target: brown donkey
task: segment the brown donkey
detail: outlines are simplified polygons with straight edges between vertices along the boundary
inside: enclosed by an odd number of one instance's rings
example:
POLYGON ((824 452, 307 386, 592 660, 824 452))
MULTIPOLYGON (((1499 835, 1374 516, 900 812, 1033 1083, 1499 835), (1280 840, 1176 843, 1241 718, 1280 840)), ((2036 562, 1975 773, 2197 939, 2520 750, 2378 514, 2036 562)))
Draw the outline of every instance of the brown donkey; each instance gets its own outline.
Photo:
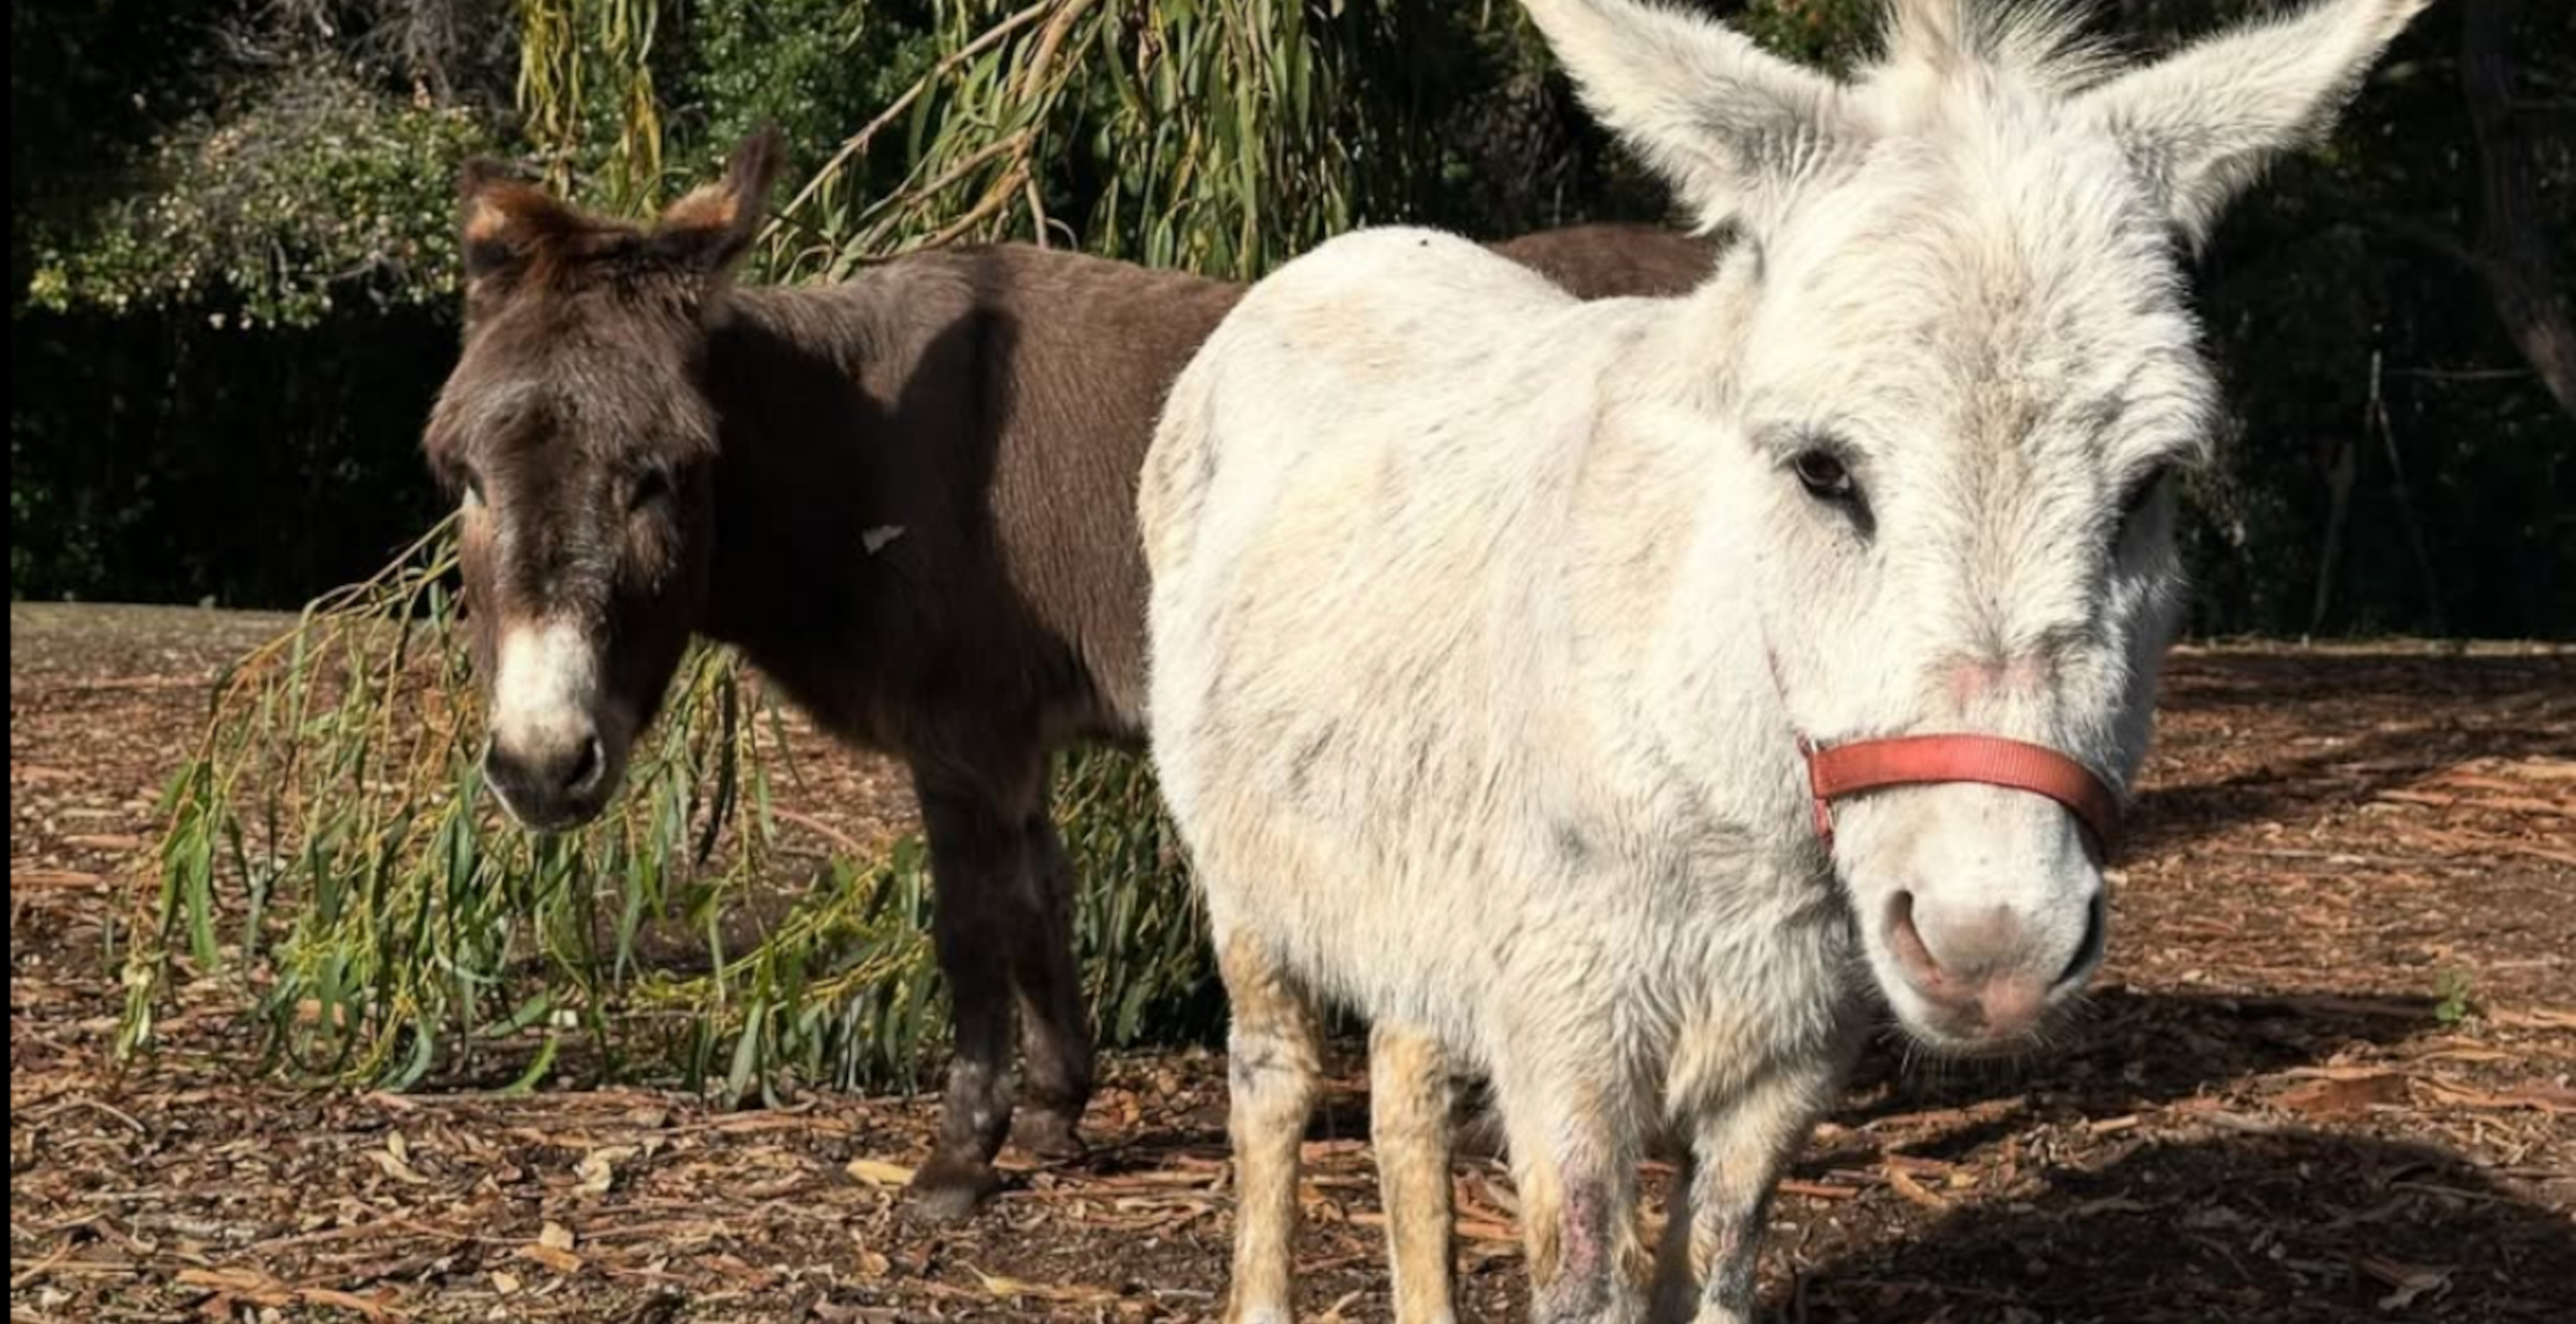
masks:
MULTIPOLYGON (((1015 244, 905 256, 833 287, 745 288, 728 279, 758 230, 780 154, 766 135, 739 149, 724 180, 692 192, 646 228, 589 216, 491 166, 468 167, 462 186, 466 316, 463 352, 426 428, 430 465, 462 495, 463 570, 478 672, 491 700, 487 778, 512 814, 535 830, 571 829, 602 811, 693 633, 732 644, 835 737, 906 761, 922 808, 936 888, 936 949, 955 1001, 956 1041, 940 1141, 914 1182, 921 1209, 943 1217, 968 1213, 994 1184, 990 1163, 1010 1128, 1014 1022, 1023 1022, 1027 1102, 1017 1139, 1039 1155, 1070 1155, 1094 1077, 1072 949, 1072 877, 1047 810, 1049 754, 1073 741, 1140 742, 1143 727, 1145 571, 1133 517, 1138 473, 1166 387, 1242 292, 1235 284, 1015 244)), ((1501 246, 1583 295, 1689 289, 1712 263, 1702 242, 1646 228, 1590 227, 1501 246)))

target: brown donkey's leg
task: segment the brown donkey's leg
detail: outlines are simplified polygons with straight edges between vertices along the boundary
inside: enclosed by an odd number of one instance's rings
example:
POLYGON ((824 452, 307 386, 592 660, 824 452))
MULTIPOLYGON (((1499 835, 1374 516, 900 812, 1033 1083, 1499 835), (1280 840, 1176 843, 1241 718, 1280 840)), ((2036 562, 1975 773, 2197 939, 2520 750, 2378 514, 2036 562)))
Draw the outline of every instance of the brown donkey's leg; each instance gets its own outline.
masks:
POLYGON ((1008 958, 1014 940, 1007 894, 1017 886, 1027 804, 1000 804, 992 790, 915 765, 914 777, 928 838, 935 895, 934 936, 940 967, 950 987, 955 1013, 955 1045, 939 1135, 933 1153, 912 1180, 917 1209, 930 1218, 951 1219, 969 1215, 998 1182, 990 1163, 1008 1131, 1011 1114, 1009 1066, 1014 1037, 1013 989, 1008 958))
POLYGON ((1386 1217, 1396 1324, 1453 1324, 1451 1233, 1454 1221, 1451 1167, 1451 1083, 1447 1062, 1436 1041, 1408 1028, 1381 1022, 1373 1028, 1370 1048, 1372 1137, 1386 1217))
POLYGON ((1293 1240, 1298 1221, 1299 1151, 1319 1085, 1319 1029, 1312 1006, 1264 944, 1249 935, 1236 932, 1219 938, 1220 969, 1231 1004, 1232 1020, 1229 1042, 1230 1129, 1234 1160, 1237 1204, 1232 1278, 1225 1324, 1291 1324, 1293 1240))
POLYGON ((1025 1077, 1022 1084, 1023 1103, 1016 1136, 1021 1147, 1044 1158, 1072 1158, 1084 1152, 1077 1130, 1094 1085, 1094 1054, 1074 949, 1075 878, 1051 818, 1046 813, 1042 789, 1039 812, 1026 821, 1013 930, 1013 973, 1023 1015, 1025 1077))

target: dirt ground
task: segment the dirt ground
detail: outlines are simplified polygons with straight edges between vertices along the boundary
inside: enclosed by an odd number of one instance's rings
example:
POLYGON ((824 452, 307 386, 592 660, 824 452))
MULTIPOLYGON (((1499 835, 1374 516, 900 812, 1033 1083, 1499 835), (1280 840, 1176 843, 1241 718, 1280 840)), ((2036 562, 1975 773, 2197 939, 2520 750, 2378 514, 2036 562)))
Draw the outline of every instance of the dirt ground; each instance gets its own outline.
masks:
MULTIPOLYGON (((2089 1011, 2054 1050, 2017 1064, 1905 1068, 1881 1045, 1778 1199, 1762 1270, 1768 1308, 1783 1321, 2181 1324, 2384 1320, 2567 1321, 2576 1301, 2576 655, 2536 647, 2190 648, 2177 656, 2132 850, 2114 887, 2113 957, 2089 1011)), ((924 1145, 929 1100, 805 1097, 774 1111, 724 1112, 667 1092, 554 1092, 527 1099, 316 1092, 246 1074, 244 1043, 217 1005, 183 1004, 163 1055, 121 1074, 108 1058, 120 996, 104 927, 133 904, 159 782, 198 723, 211 670, 277 620, 177 610, 12 608, 10 704, 12 1321, 660 1321, 1206 1320, 1218 1313, 1228 1240, 1221 1059, 1200 1051, 1117 1059, 1087 1127, 1100 1150, 1074 1166, 1016 1168, 1010 1192, 971 1224, 923 1228, 904 1217, 895 1184, 924 1145)), ((1356 1324, 1387 1319, 1360 1060, 1347 1044, 1311 1144, 1302 1318, 1356 1324)), ((1511 1194, 1488 1144, 1471 1144, 1457 1169, 1465 1320, 1520 1318, 1511 1194)), ((899 829, 903 801, 883 770, 848 761, 803 810, 854 835, 899 829)))

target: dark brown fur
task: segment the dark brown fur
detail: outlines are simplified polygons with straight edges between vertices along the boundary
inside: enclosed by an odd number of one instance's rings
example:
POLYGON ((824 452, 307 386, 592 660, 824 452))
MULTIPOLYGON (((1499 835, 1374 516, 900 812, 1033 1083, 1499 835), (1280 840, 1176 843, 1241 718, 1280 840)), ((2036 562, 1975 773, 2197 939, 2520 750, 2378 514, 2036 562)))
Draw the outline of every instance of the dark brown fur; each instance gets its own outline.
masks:
MULTIPOLYGON (((1142 736, 1146 575, 1134 522, 1135 483, 1165 388, 1242 292, 1236 285, 1016 244, 905 256, 830 288, 735 288, 726 274, 753 236, 776 156, 766 139, 745 145, 725 183, 695 192, 647 230, 580 216, 537 189, 477 168, 465 180, 468 323, 465 350, 427 432, 433 467, 481 494, 464 528, 465 576, 487 685, 499 630, 560 616, 582 621, 602 654, 598 723, 610 760, 603 788, 530 819, 561 827, 598 813, 692 633, 731 643, 839 739, 905 759, 921 801, 938 892, 937 949, 957 1007, 957 1040, 941 1140, 916 1182, 926 1208, 962 1213, 985 1192, 1013 1110, 1007 1070, 1020 1019, 1030 1104, 1020 1136, 1040 1152, 1069 1153, 1092 1082, 1091 1050, 1071 952, 1072 877, 1046 809, 1049 753, 1075 740, 1134 742, 1142 736)), ((1583 296, 1677 293, 1709 270, 1706 245, 1654 229, 1586 226, 1500 246, 1583 296)), ((535 777, 496 750, 495 782, 535 777)))

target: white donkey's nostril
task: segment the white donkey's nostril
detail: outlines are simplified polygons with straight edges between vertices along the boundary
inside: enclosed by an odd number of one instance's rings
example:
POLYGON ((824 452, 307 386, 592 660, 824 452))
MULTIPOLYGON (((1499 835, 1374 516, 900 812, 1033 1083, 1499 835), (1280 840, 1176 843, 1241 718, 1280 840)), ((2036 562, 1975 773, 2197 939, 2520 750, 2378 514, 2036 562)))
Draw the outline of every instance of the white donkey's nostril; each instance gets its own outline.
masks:
POLYGON ((1899 891, 1890 900, 1885 930, 1889 947, 1906 975, 1929 997, 1945 1002, 1964 995, 1965 991, 1936 958, 1922 935, 1915 918, 1915 895, 1910 891, 1899 891))
POLYGON ((2104 959, 2107 946, 2107 895, 2097 889, 2088 908, 2087 926, 2075 952, 2052 985, 2052 992, 2065 992, 2084 983, 2104 959))
POLYGON ((1912 974, 1937 987, 1967 987, 2026 963, 2027 928, 2009 907, 1991 906, 1965 912, 1935 907, 1928 915, 1919 912, 1913 892, 1899 892, 1890 907, 1888 935, 1891 945, 1912 974))
POLYGON ((1936 1008, 1952 1033, 1998 1042, 2029 1032, 2062 995, 2081 985, 2102 959, 2105 909, 2097 893, 2087 928, 2072 958, 2059 966, 2032 937, 2035 932, 2007 907, 1991 907, 1948 921, 1939 913, 1919 916, 1916 894, 1904 890, 1891 898, 1881 935, 1911 991, 1936 1008))

